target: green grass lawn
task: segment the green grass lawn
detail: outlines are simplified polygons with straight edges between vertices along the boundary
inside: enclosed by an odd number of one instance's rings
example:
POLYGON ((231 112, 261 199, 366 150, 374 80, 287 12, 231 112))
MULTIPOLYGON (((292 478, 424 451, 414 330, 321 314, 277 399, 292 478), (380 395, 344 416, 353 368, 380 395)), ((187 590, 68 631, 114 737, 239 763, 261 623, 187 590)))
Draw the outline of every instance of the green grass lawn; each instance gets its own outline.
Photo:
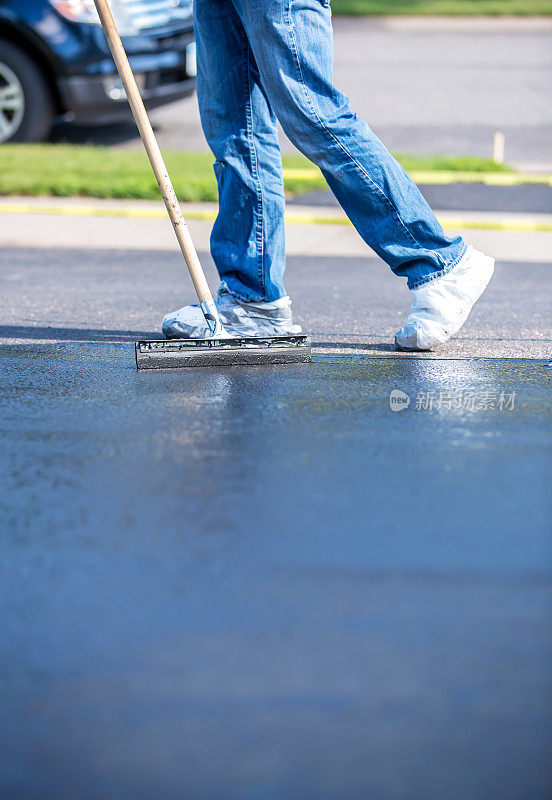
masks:
POLYGON ((454 16, 497 15, 552 15, 552 0, 332 0, 333 14, 368 15, 449 15, 454 16))
MULTIPOLYGON (((145 153, 140 150, 132 151, 90 146, 58 145, 0 145, 0 195, 58 196, 62 197, 83 196, 100 198, 155 199, 159 197, 159 191, 145 153)), ((179 199, 183 201, 216 201, 217 189, 212 167, 213 158, 210 153, 165 152, 165 160, 179 199)), ((512 171, 506 166, 499 167, 490 160, 474 157, 430 156, 424 158, 398 154, 398 159, 409 172, 424 171, 442 171, 477 172, 512 171)), ((287 195, 296 195, 326 187, 326 183, 318 169, 302 156, 284 156, 284 172, 287 195)))

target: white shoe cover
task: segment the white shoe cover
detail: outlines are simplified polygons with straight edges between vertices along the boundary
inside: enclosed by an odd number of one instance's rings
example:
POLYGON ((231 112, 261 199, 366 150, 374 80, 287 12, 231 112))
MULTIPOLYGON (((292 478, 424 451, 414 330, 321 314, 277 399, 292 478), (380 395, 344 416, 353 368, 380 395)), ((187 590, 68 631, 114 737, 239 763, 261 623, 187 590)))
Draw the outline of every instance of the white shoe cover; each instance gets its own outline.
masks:
MULTIPOLYGON (((271 302, 245 302, 234 298, 223 281, 219 288, 216 299, 216 304, 226 336, 245 337, 287 335, 301 334, 301 327, 292 323, 291 300, 287 296, 271 302)), ((210 338, 210 333, 203 314, 199 305, 189 305, 166 315, 162 323, 162 331, 166 338, 210 338)))
POLYGON ((397 349, 417 351, 431 350, 443 344, 460 330, 475 303, 479 298, 491 279, 494 269, 494 259, 469 246, 458 264, 446 274, 411 291, 412 303, 407 322, 396 334, 395 341, 397 349))

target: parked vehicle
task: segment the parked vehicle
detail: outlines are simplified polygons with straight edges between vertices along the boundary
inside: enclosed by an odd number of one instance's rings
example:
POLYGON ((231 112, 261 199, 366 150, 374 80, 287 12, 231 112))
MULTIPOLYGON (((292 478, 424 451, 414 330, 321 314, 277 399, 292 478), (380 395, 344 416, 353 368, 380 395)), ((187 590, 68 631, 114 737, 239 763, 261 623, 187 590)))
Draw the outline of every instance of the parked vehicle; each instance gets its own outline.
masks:
MULTIPOLYGON (((93 0, 0 0, 0 142, 17 141, 38 141, 47 137, 57 116, 85 124, 101 124, 122 120, 130 115, 125 95, 96 13, 93 0)), ((194 91, 196 70, 192 15, 192 0, 111 0, 111 7, 146 105, 150 107, 173 101, 194 91)))

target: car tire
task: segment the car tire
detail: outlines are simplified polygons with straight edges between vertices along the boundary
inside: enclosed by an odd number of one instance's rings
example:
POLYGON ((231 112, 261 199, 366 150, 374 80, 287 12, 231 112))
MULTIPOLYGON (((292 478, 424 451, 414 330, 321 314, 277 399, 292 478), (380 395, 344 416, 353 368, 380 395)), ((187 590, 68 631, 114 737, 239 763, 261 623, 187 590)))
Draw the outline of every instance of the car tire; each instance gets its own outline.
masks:
POLYGON ((51 130, 54 117, 54 105, 50 89, 38 66, 25 51, 4 39, 0 39, 0 142, 28 142, 39 141, 45 138, 51 130))

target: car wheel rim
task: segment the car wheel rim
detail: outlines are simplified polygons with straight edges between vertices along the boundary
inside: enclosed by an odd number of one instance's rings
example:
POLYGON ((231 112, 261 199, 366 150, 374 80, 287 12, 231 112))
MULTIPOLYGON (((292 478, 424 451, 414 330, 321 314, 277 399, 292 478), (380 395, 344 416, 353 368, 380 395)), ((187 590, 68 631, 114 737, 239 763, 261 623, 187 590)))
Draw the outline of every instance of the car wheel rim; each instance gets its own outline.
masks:
POLYGON ((16 133, 20 126, 24 115, 25 103, 24 91, 22 85, 17 76, 6 64, 0 62, 0 143, 6 141, 16 133))

